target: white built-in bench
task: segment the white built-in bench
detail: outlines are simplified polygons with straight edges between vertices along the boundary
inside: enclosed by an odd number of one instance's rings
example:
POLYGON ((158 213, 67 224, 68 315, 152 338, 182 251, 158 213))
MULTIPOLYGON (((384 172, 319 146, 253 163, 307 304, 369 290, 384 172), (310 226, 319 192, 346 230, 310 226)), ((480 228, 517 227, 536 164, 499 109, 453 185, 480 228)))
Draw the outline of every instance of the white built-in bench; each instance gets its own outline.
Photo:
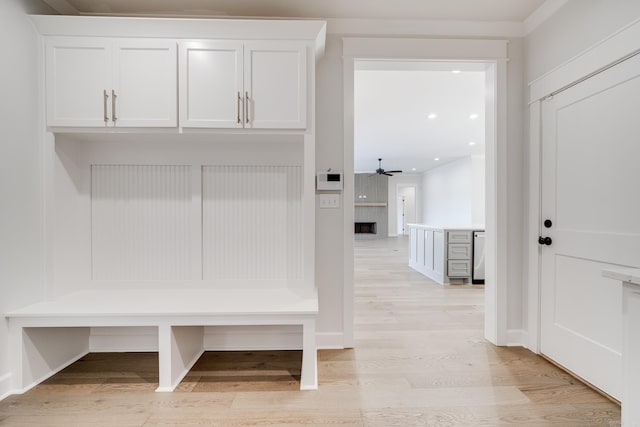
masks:
POLYGON ((195 289, 177 290, 136 289, 130 290, 76 292, 51 301, 34 304, 5 314, 9 322, 13 388, 16 393, 24 392, 88 353, 91 327, 158 327, 159 379, 158 391, 173 391, 204 351, 203 338, 205 326, 267 325, 301 325, 303 335, 300 390, 317 390, 317 359, 315 339, 315 321, 318 310, 317 293, 302 295, 286 289, 216 291, 195 289))

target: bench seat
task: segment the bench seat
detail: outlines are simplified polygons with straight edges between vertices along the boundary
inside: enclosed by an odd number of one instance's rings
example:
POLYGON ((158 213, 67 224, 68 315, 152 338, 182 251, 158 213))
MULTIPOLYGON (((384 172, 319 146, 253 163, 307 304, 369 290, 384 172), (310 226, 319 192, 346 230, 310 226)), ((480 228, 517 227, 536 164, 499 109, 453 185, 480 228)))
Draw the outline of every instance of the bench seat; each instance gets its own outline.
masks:
POLYGON ((157 391, 173 391, 204 351, 203 338, 205 326, 266 325, 301 325, 303 333, 301 383, 301 390, 317 390, 317 360, 315 340, 315 319, 318 312, 317 293, 305 296, 285 288, 265 290, 145 289, 113 290, 98 290, 75 292, 50 301, 33 304, 5 314, 9 322, 11 344, 12 384, 15 392, 24 392, 89 352, 89 327, 126 327, 149 326, 158 328, 159 384, 157 391))

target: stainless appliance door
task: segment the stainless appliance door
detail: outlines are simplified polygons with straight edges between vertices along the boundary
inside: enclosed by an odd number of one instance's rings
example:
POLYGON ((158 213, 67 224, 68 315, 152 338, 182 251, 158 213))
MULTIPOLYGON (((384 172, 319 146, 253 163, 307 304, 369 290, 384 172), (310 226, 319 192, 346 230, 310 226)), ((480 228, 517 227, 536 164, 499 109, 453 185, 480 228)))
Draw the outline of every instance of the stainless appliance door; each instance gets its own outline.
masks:
POLYGON ((484 256, 485 248, 485 231, 474 231, 473 250, 473 268, 472 283, 484 283, 485 275, 485 254, 484 256))

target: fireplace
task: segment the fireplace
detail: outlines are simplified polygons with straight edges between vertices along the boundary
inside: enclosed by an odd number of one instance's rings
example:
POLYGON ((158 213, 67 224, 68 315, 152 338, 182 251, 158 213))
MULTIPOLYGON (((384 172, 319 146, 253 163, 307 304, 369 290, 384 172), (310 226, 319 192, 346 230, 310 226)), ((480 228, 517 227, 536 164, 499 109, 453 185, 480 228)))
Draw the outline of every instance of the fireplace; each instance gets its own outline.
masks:
POLYGON ((355 233, 358 234, 377 234, 377 229, 376 222, 355 222, 355 233))

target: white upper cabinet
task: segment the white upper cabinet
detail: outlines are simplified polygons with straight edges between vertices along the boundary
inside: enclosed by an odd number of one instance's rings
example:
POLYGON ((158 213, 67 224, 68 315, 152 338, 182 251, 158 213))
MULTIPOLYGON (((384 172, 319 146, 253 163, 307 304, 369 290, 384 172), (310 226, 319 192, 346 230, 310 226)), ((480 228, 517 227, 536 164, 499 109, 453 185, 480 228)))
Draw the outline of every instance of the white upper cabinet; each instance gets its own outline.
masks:
POLYGON ((66 38, 49 40, 46 47, 46 57, 47 125, 52 126, 105 126, 105 118, 107 114, 107 105, 111 95, 111 44, 103 39, 77 38, 66 38))
POLYGON ((202 41, 180 43, 180 124, 184 127, 217 128, 242 128, 244 115, 243 72, 243 42, 229 41, 202 41))
POLYGON ((217 128, 290 129, 306 129, 307 101, 307 70, 306 43, 293 41, 265 41, 245 42, 221 41, 181 42, 180 49, 180 121, 182 127, 217 128))
POLYGON ((244 85, 246 101, 245 120, 245 127, 258 128, 306 128, 307 87, 306 50, 303 44, 295 42, 254 41, 245 43, 244 54, 244 85))
POLYGON ((177 127, 177 58, 175 41, 127 39, 108 39, 84 37, 49 38, 46 47, 47 124, 51 126, 82 127, 177 127))
POLYGON ((173 41, 135 40, 123 40, 114 42, 113 69, 113 88, 116 98, 111 100, 116 109, 112 113, 111 118, 116 126, 127 127, 177 127, 177 43, 173 41))

